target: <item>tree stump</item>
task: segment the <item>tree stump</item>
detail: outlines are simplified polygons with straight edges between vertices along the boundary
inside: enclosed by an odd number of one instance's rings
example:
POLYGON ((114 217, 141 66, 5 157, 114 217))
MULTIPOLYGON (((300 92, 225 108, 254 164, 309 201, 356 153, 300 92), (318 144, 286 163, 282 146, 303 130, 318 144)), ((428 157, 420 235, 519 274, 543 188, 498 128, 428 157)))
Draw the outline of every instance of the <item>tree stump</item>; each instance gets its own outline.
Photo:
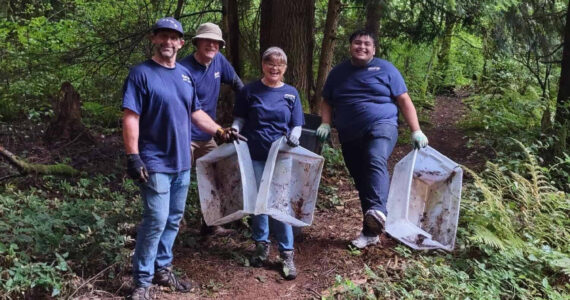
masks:
POLYGON ((81 121, 81 105, 80 96, 69 82, 64 82, 62 85, 58 94, 53 100, 53 106, 55 117, 49 125, 44 137, 45 142, 49 144, 53 144, 57 142, 74 141, 81 140, 89 143, 93 143, 96 141, 81 121))

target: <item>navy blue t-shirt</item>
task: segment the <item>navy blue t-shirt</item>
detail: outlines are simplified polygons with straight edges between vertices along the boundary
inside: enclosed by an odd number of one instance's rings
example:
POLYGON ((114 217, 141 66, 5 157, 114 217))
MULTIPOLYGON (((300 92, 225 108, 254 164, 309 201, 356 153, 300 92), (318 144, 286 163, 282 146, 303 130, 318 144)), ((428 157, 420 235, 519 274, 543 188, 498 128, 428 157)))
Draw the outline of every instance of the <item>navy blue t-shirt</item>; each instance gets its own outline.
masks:
POLYGON ((139 123, 139 141, 138 141, 140 156, 149 172, 174 173, 189 170, 191 166, 190 154, 191 124, 191 113, 200 108, 195 91, 194 84, 190 72, 178 63, 174 68, 167 68, 151 60, 147 60, 131 69, 123 88, 123 101, 122 108, 131 110, 140 116, 139 123))
POLYGON ((374 58, 365 66, 353 66, 349 59, 335 66, 329 74, 321 95, 334 110, 334 123, 338 131, 341 142, 352 140, 363 136, 373 124, 385 123, 397 125, 398 110, 395 98, 408 91, 402 76, 395 66, 383 59, 374 58))
POLYGON ((237 95, 234 110, 234 115, 241 118, 245 119, 245 123, 241 132, 248 140, 248 145, 252 160, 266 161, 272 143, 284 135, 288 135, 290 131, 293 127, 304 125, 304 118, 301 101, 297 90, 292 86, 285 84, 281 87, 273 88, 264 85, 259 79, 245 86, 237 95))
MULTIPOLYGON (((221 83, 232 84, 235 78, 239 78, 234 69, 224 56, 218 52, 214 57, 212 61, 207 67, 199 63, 192 54, 182 59, 179 63, 186 67, 191 73, 197 87, 197 94, 202 110, 206 112, 212 119, 216 120, 216 110, 220 89, 221 83)), ((212 136, 202 131, 196 125, 192 129, 192 141, 203 141, 210 140, 212 136)))

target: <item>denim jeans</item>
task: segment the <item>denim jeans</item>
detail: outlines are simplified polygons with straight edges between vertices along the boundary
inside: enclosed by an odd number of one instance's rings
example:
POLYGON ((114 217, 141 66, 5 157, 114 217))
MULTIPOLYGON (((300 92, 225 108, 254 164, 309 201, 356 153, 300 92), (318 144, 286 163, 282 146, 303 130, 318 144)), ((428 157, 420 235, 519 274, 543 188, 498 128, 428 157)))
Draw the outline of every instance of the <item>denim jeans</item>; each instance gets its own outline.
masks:
MULTIPOLYGON (((278 243, 278 247, 279 251, 294 250, 294 239, 292 226, 272 218, 267 215, 255 215, 251 217, 253 221, 252 227, 253 231, 252 235, 252 239, 257 242, 270 242, 269 240, 270 228, 278 243)), ((265 165, 265 161, 259 161, 253 160, 253 166, 257 187, 259 189, 261 179, 265 165)))
POLYGON ((148 182, 140 185, 143 207, 143 218, 138 228, 136 241, 135 252, 133 259, 133 278, 136 286, 150 286, 155 270, 170 267, 173 259, 172 249, 179 227, 180 220, 183 216, 190 180, 190 170, 174 174, 158 173, 151 173, 148 182))
MULTIPOLYGON (((390 124, 374 124, 364 136, 351 141, 342 143, 342 149, 344 160, 349 171, 354 180, 357 191, 358 189, 363 215, 370 209, 381 210, 387 217, 387 211, 386 207, 389 190, 390 178, 387 165, 387 161, 392 152, 397 141, 398 135, 397 126, 390 124)), ((363 222, 363 233, 367 236, 372 234, 363 222)))

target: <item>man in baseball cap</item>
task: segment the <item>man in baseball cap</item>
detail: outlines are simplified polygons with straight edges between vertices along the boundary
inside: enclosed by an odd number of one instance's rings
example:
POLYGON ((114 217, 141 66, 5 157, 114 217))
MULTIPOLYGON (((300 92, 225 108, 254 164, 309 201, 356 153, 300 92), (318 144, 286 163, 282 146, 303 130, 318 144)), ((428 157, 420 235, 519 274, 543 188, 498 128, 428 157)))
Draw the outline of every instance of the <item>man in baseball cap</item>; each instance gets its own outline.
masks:
MULTIPOLYGON (((197 93, 200 104, 202 108, 214 121, 216 117, 216 111, 220 90, 221 82, 230 85, 235 92, 239 91, 243 87, 243 83, 228 60, 219 52, 220 47, 224 48, 225 42, 222 36, 222 32, 219 26, 210 22, 199 25, 196 35, 191 39, 196 48, 194 52, 183 59, 179 62, 190 71, 196 83, 197 93)), ((217 147, 217 145, 212 136, 196 127, 193 127, 191 144, 192 156, 193 161, 205 155, 217 147)), ((206 234, 213 234, 223 236, 233 232, 220 226, 209 227, 203 222, 201 233, 206 234)))
POLYGON ((173 253, 172 249, 184 211, 190 180, 190 172, 191 164, 190 151, 191 130, 197 126, 209 134, 216 135, 221 142, 231 142, 240 136, 229 128, 224 129, 213 121, 200 107, 196 92, 196 86, 189 71, 183 66, 176 62, 177 51, 184 45, 182 25, 173 18, 162 18, 153 26, 151 38, 154 49, 152 58, 131 68, 123 87, 123 135, 127 160, 127 173, 139 185, 143 210, 142 221, 137 229, 136 245, 133 257, 133 279, 135 287, 130 298, 134 300, 151 299, 151 287, 153 283, 168 287, 179 292, 189 292, 192 288, 190 283, 179 279, 172 270, 173 253))

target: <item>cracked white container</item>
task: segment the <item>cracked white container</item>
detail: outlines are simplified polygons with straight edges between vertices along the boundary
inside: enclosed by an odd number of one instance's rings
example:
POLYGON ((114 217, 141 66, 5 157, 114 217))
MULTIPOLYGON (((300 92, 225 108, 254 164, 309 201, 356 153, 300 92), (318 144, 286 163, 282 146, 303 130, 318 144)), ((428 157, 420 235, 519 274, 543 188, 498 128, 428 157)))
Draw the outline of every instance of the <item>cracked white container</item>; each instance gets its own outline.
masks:
POLYGON ((206 224, 210 226, 225 224, 242 218, 250 214, 254 213, 257 194, 256 183, 250 155, 246 142, 234 142, 221 145, 196 161, 196 171, 201 210, 206 224))
POLYGON ((420 150, 412 151, 396 164, 391 182, 387 205, 388 216, 386 222, 386 231, 393 237, 412 248, 417 250, 432 249, 441 249, 450 251, 454 248, 459 215, 463 171, 459 165, 429 146, 420 150))
POLYGON ((324 164, 324 158, 300 146, 296 147, 289 147, 284 136, 273 143, 266 162, 257 196, 255 214, 266 214, 278 220, 298 227, 307 226, 312 223, 314 211, 316 204, 321 175, 324 164))

